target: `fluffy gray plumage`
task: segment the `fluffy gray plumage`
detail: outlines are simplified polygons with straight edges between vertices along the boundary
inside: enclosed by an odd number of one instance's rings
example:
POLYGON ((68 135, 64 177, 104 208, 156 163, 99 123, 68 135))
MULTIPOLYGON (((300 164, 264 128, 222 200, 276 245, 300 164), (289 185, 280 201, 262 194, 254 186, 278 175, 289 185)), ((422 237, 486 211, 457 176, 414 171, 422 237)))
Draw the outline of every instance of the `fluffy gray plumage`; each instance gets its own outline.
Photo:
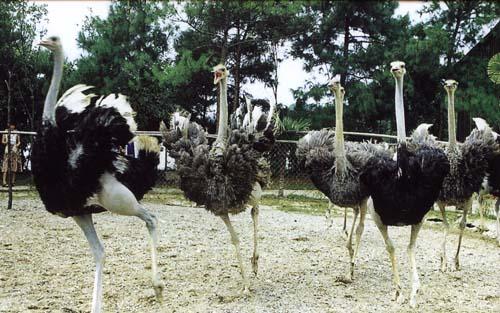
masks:
POLYGON ((488 127, 481 130, 475 128, 466 139, 464 143, 451 149, 446 149, 446 154, 450 163, 450 172, 445 178, 443 184, 438 200, 447 205, 461 205, 471 197, 474 192, 479 192, 482 183, 486 175, 488 167, 488 163, 493 157, 495 152, 498 148, 490 128, 488 127))
POLYGON ((207 210, 217 215, 228 213, 236 214, 244 210, 253 190, 253 185, 261 179, 259 171, 263 166, 260 161, 261 153, 253 147, 263 139, 236 129, 231 132, 222 155, 216 155, 210 152, 210 146, 206 138, 206 134, 202 127, 194 122, 189 122, 187 127, 182 128, 176 127, 170 130, 163 125, 161 129, 165 146, 171 155, 176 161, 180 178, 180 187, 188 199, 200 205, 204 205, 207 210))
POLYGON ((315 187, 328 197, 332 203, 339 206, 348 207, 353 207, 357 206, 365 199, 369 196, 368 191, 359 183, 359 175, 372 157, 384 155, 388 156, 389 152, 379 147, 369 143, 345 142, 346 156, 346 169, 342 174, 338 173, 334 163, 336 157, 334 148, 335 140, 335 136, 334 132, 327 130, 321 130, 319 131, 311 131, 304 137, 299 140, 296 153, 299 160, 307 171, 315 187))

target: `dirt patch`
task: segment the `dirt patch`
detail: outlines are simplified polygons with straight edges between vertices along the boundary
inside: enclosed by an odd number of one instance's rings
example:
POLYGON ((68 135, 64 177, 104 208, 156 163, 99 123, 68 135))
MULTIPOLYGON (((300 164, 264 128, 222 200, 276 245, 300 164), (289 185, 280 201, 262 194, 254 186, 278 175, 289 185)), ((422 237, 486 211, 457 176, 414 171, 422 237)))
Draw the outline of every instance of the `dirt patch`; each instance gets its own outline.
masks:
MULTIPOLYGON (((374 312, 412 312, 406 303, 401 306, 392 301, 392 294, 390 262, 381 237, 373 223, 369 219, 366 226, 353 283, 345 283, 339 280, 349 267, 345 240, 340 233, 342 218, 334 217, 334 229, 327 229, 324 217, 283 212, 267 207, 261 209, 260 238, 261 242, 259 276, 251 278, 251 291, 249 295, 242 295, 240 277, 229 235, 220 219, 200 208, 169 206, 147 202, 145 206, 161 218, 160 268, 166 285, 164 306, 160 307, 155 300, 150 281, 150 259, 146 228, 139 219, 103 213, 95 216, 96 227, 105 245, 107 255, 104 273, 104 312, 374 312)), ((92 292, 94 263, 86 241, 80 230, 72 220, 49 215, 38 200, 16 200, 13 211, 0 210, 0 312, 89 312, 92 292)), ((439 251, 441 236, 439 229, 426 227, 421 231, 417 246, 417 261, 423 290, 418 298, 419 312, 500 312, 500 250, 495 243, 471 236, 467 230, 462 252, 462 272, 439 273, 439 251)), ((408 297, 410 284, 406 250, 409 237, 409 228, 391 228, 390 233, 397 249, 404 293, 408 297)), ((232 217, 240 238, 246 269, 250 272, 250 259, 252 251, 252 226, 249 212, 232 217)), ((448 244, 451 267, 457 238, 452 234, 448 244)))

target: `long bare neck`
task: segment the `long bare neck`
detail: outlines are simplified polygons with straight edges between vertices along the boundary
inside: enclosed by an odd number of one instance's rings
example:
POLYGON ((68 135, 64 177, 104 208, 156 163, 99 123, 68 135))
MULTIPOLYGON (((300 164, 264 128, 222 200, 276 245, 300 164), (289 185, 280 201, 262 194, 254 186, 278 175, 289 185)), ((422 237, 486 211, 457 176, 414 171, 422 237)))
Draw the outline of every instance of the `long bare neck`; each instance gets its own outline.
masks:
POLYGON ((403 92, 403 77, 395 78, 396 83, 395 94, 396 120, 397 130, 397 135, 398 143, 406 143, 405 119, 404 111, 403 92))
POLYGON ((457 144, 456 139, 456 125, 455 118, 454 97, 454 91, 447 91, 448 97, 448 124, 449 148, 450 150, 455 148, 457 144))
POLYGON ((227 91, 227 79, 225 78, 220 81, 219 89, 220 88, 219 95, 220 93, 220 104, 219 121, 216 141, 220 144, 225 143, 227 135, 228 114, 227 91))
POLYGON ((63 53, 61 49, 57 49, 54 53, 54 62, 53 73, 49 89, 44 102, 43 119, 44 121, 48 121, 55 124, 55 107, 62 77, 63 65, 63 53))
POLYGON ((343 103, 344 97, 340 91, 335 91, 335 108, 336 112, 335 113, 336 117, 335 132, 335 161, 337 172, 342 171, 346 169, 346 164, 345 159, 346 159, 344 138, 343 127, 343 103))

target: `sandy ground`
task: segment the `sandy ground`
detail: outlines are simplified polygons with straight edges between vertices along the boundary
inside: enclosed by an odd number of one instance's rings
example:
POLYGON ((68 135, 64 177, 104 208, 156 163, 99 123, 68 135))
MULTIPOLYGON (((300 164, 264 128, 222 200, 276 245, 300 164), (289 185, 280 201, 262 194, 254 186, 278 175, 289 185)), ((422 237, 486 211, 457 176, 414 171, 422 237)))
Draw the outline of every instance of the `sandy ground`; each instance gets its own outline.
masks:
MULTIPOLYGON (((401 306, 392 300, 391 272, 389 260, 380 235, 370 219, 367 223, 357 264, 356 281, 350 284, 340 283, 337 278, 345 273, 348 265, 344 239, 340 234, 341 218, 334 218, 334 228, 327 230, 324 217, 286 213, 267 207, 261 209, 261 232, 260 271, 258 277, 251 277, 251 295, 242 295, 240 290, 241 282, 233 248, 223 222, 200 208, 167 206, 146 203, 147 207, 161 218, 160 268, 166 284, 164 307, 156 303, 150 281, 150 260, 146 227, 136 218, 116 216, 106 213, 95 216, 96 227, 106 247, 107 256, 104 274, 104 312, 500 312, 500 248, 492 241, 486 241, 467 234, 462 252, 462 271, 438 272, 441 232, 427 227, 421 231, 417 247, 417 260, 422 286, 418 310, 410 310, 407 302, 401 306)), ((89 312, 93 281, 93 260, 83 235, 71 219, 64 219, 48 214, 38 200, 16 201, 13 211, 0 211, 0 312, 89 312)), ((394 228, 390 230, 396 246, 401 270, 403 289, 408 299, 410 285, 406 250, 409 236, 409 228, 394 228)), ((250 258, 252 250, 252 226, 249 212, 233 217, 234 225, 240 235, 246 269, 250 271, 250 258)), ((449 241, 449 265, 457 240, 453 234, 449 241)))

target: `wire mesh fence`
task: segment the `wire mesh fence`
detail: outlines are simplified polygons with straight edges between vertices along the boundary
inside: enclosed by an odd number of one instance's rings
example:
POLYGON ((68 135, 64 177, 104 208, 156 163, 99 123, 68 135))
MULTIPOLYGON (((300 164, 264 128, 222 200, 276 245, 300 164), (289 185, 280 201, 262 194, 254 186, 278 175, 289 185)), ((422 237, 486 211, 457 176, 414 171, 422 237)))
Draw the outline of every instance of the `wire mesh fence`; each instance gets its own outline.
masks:
MULTIPOLYGON (((291 194, 304 195, 315 197, 323 197, 320 193, 316 191, 309 178, 300 165, 296 157, 295 153, 297 145, 297 141, 293 140, 277 140, 272 150, 265 155, 271 167, 271 182, 264 192, 273 194, 277 196, 286 196, 291 194)), ((17 169, 15 177, 13 181, 14 186, 14 192, 17 190, 34 190, 33 179, 31 173, 31 149, 36 133, 15 131, 13 134, 19 135, 22 143, 16 152, 18 154, 20 165, 17 169)), ((160 163, 158 167, 159 177, 155 187, 161 189, 177 188, 178 184, 178 179, 174 160, 169 157, 164 147, 162 147, 160 157, 160 163)), ((2 145, 1 162, 8 158, 7 150, 7 145, 2 145)), ((134 148, 129 147, 123 151, 130 155, 134 155, 134 148)), ((2 181, 2 187, 0 190, 5 192, 7 190, 2 181)), ((159 136, 157 132, 147 132, 150 135, 159 136)), ((138 134, 142 134, 146 132, 138 132, 138 134)))

